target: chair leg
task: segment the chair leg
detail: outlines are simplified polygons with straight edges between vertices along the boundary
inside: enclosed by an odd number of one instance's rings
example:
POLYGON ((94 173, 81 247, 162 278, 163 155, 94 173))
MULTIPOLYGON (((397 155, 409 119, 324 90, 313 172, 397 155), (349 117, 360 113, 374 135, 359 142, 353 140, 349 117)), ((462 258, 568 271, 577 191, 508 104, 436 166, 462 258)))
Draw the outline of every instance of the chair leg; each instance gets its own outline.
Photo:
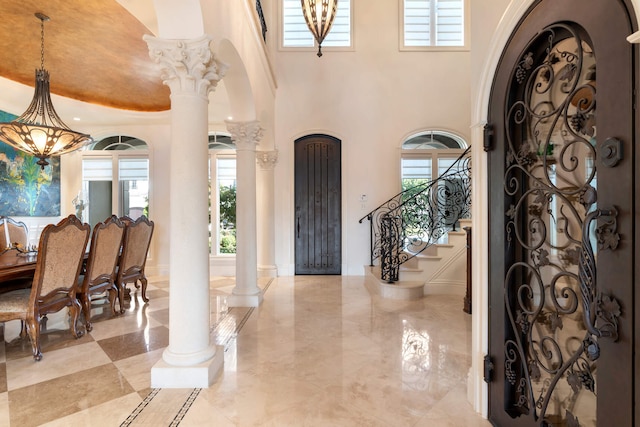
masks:
POLYGON ((117 285, 118 287, 118 296, 120 309, 120 313, 123 314, 125 311, 124 304, 125 284, 126 283, 122 282, 117 285))
POLYGON ((112 312, 113 315, 117 314, 115 306, 115 302, 118 297, 118 291, 115 287, 108 290, 108 294, 109 302, 112 312))
POLYGON ((88 333, 92 330, 91 319, 91 301, 89 293, 82 293, 80 297, 81 304, 84 317, 85 321, 85 328, 88 333))
POLYGON ((42 355, 40 347, 39 337, 40 333, 40 323, 38 318, 32 317, 28 317, 26 321, 27 326, 27 330, 29 335, 32 346, 32 350, 33 356, 35 361, 39 361, 42 359, 42 355))
POLYGON ((145 303, 149 301, 149 297, 148 299, 146 295, 147 285, 147 280, 145 276, 143 276, 138 280, 140 280, 142 287, 141 285, 142 291, 142 298, 145 303))
POLYGON ((71 301, 69 308, 69 313, 71 318, 70 321, 70 327, 72 335, 77 339, 84 335, 84 331, 78 331, 77 327, 77 323, 79 315, 81 308, 80 304, 76 298, 74 297, 71 301))
POLYGON ((27 327, 27 324, 25 320, 21 320, 21 330, 19 336, 22 340, 23 339, 28 335, 27 327))

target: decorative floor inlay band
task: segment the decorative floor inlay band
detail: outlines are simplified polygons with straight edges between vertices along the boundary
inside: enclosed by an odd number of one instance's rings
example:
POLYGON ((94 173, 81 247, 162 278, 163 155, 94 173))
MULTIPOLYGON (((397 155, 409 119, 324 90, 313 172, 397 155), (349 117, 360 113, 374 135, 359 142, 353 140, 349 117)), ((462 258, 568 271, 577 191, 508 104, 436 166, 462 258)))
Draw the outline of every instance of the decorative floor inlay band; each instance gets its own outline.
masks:
POLYGON ((176 416, 171 422, 170 427, 174 427, 178 426, 195 400, 199 394, 202 388, 198 388, 193 390, 185 402, 180 409, 180 410, 176 416))
MULTIPOLYGON (((181 422, 200 392, 201 388, 191 389, 161 389, 157 388, 152 390, 138 406, 121 425, 121 427, 140 425, 154 425, 155 416, 167 420, 166 414, 175 410, 176 414, 169 425, 175 427, 181 422), (179 408, 174 409, 176 401, 182 401, 181 397, 186 392, 190 393, 179 408)), ((211 332, 216 345, 221 345, 226 351, 230 342, 236 338, 241 329, 254 311, 256 307, 230 307, 217 314, 219 320, 212 325, 211 332)), ((271 277, 262 289, 263 294, 266 292, 273 280, 271 277)))
POLYGON ((138 416, 146 406, 150 403, 160 390, 161 389, 155 388, 148 394, 145 398, 135 409, 119 427, 126 427, 131 425, 131 424, 138 416))

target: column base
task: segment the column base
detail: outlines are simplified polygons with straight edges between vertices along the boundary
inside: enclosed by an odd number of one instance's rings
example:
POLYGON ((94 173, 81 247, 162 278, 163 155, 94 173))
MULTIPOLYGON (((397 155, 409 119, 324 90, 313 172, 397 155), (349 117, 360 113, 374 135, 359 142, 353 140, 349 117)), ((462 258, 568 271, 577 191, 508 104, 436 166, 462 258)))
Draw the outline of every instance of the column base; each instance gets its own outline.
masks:
POLYGON ((151 369, 151 388, 207 388, 213 384, 223 370, 224 364, 224 346, 216 346, 216 352, 212 358, 196 365, 190 366, 177 366, 168 364, 164 359, 160 359, 151 369))
POLYGON ((278 277, 277 266, 275 265, 259 265, 257 271, 258 278, 259 277, 278 277))
POLYGON ((232 294, 226 297, 226 302, 228 307, 259 307, 263 300, 263 294, 260 290, 257 294, 251 295, 240 295, 232 294))

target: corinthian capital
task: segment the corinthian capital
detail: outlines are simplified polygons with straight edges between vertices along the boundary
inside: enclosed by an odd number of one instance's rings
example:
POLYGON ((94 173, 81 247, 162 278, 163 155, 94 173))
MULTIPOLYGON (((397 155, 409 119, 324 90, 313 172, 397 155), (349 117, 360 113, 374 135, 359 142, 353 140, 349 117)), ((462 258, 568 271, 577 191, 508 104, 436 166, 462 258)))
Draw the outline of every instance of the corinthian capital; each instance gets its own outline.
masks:
POLYGON ((157 64, 161 71, 161 77, 165 85, 169 86, 172 93, 193 93, 206 97, 210 91, 213 91, 226 72, 228 66, 216 58, 210 47, 211 37, 207 34, 197 39, 187 40, 174 40, 162 39, 144 34, 143 39, 147 42, 151 59, 157 64))
POLYGON ((263 131, 258 121, 242 122, 226 121, 227 129, 231 133, 231 138, 234 142, 238 150, 255 149, 255 146, 262 137, 263 131))
POLYGON ((278 159, 278 150, 274 150, 272 151, 260 151, 256 152, 256 156, 257 162, 261 168, 261 169, 266 170, 270 170, 274 169, 277 163, 278 159))

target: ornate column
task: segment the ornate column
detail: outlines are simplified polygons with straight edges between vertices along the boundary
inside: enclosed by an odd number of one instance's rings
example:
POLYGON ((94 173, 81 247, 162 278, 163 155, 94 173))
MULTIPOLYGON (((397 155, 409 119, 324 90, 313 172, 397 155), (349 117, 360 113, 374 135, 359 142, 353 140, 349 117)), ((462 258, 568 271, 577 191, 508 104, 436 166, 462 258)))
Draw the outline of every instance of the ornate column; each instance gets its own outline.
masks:
POLYGON ((144 35, 149 48, 151 57, 161 70, 163 82, 171 89, 171 114, 170 181, 170 299, 169 345, 164 351, 162 359, 151 370, 151 386, 163 388, 190 388, 207 387, 212 384, 217 374, 223 368, 223 353, 210 340, 209 267, 208 232, 208 93, 214 89, 227 68, 216 59, 210 48, 211 37, 204 34, 201 38, 190 40, 166 40, 144 35))
POLYGON ((237 179, 236 210, 236 284, 231 294, 227 299, 228 307, 255 307, 259 306, 263 298, 262 292, 257 285, 257 242, 256 223, 257 219, 256 210, 256 146, 262 135, 262 130, 258 121, 242 122, 227 121, 227 128, 236 146, 236 173, 237 179))
POLYGON ((256 157, 259 168, 259 179, 257 180, 258 192, 258 218, 261 218, 258 237, 258 277, 277 277, 277 267, 275 264, 275 236, 274 181, 274 170, 278 160, 278 150, 271 151, 258 151, 256 157))

